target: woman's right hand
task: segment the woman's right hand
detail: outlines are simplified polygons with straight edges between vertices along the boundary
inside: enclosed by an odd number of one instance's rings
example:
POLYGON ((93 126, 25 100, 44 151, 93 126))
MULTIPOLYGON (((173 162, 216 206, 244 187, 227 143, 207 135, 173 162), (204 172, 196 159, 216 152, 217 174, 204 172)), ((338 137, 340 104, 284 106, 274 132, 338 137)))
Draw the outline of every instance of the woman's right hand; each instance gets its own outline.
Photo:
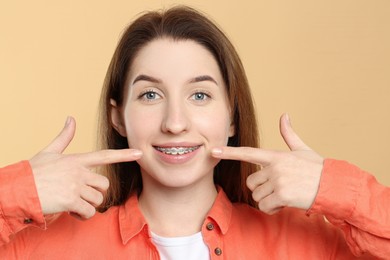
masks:
POLYGON ((90 169, 97 166, 114 163, 132 161, 139 159, 142 155, 141 151, 133 149, 113 150, 103 150, 89 153, 64 155, 63 152, 74 137, 76 124, 73 118, 69 116, 63 129, 57 137, 44 149, 33 157, 30 162, 38 194, 42 209, 44 215, 65 212, 69 212, 84 219, 88 219, 94 215, 97 207, 103 202, 103 196, 109 186, 109 182, 107 178, 101 175, 95 173, 90 169))

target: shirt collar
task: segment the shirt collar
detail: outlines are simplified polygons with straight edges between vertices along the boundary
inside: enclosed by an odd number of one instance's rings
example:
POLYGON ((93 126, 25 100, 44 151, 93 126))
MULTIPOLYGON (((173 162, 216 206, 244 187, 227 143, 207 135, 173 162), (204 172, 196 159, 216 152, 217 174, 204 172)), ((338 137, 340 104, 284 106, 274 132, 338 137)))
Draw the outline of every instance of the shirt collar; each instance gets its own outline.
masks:
POLYGON ((125 244, 131 239, 142 231, 147 225, 146 221, 139 208, 138 197, 136 193, 132 194, 124 205, 120 206, 119 211, 119 223, 121 236, 123 244, 125 244))
POLYGON ((219 227, 223 235, 227 233, 230 224, 232 212, 232 208, 233 208, 232 204, 225 193, 222 188, 218 186, 217 188, 218 192, 216 199, 212 207, 207 215, 207 217, 213 219, 219 227))
MULTIPOLYGON (((120 232, 123 244, 125 244, 131 239, 142 231, 146 227, 148 226, 146 221, 139 208, 138 199, 137 194, 132 194, 129 198, 124 205, 120 206, 119 211, 119 220, 120 232)), ((207 218, 213 219, 220 229, 223 235, 227 233, 230 223, 232 211, 232 204, 221 187, 217 187, 218 193, 214 203, 212 207, 207 215, 206 220, 207 222, 207 218)))

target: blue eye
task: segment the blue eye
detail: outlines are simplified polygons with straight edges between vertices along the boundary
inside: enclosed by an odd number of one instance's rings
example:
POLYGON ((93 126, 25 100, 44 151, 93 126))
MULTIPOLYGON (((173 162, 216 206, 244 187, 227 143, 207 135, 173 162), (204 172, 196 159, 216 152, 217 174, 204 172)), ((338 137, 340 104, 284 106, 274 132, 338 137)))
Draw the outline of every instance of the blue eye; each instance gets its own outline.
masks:
POLYGON ((150 90, 151 91, 147 91, 143 93, 138 97, 141 99, 143 99, 147 101, 157 100, 157 99, 161 98, 159 94, 157 92, 150 90))
POLYGON ((197 101, 203 101, 208 99, 209 97, 210 96, 205 93, 201 92, 196 92, 198 93, 193 94, 192 100, 193 99, 197 101))
POLYGON ((156 97, 156 93, 154 92, 148 92, 143 95, 148 99, 155 99, 156 97))

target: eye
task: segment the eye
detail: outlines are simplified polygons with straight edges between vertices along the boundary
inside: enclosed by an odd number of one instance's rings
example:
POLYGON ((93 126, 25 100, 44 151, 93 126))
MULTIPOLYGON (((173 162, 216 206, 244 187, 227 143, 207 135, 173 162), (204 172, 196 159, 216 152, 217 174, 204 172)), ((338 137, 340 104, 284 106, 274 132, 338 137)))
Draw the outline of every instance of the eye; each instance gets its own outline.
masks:
POLYGON ((191 98, 192 99, 196 101, 204 101, 210 98, 210 95, 207 94, 203 92, 197 92, 193 94, 191 98))
POLYGON ((145 100, 147 101, 151 101, 156 100, 161 98, 161 96, 156 92, 152 90, 147 90, 149 91, 146 91, 140 94, 139 99, 145 100))

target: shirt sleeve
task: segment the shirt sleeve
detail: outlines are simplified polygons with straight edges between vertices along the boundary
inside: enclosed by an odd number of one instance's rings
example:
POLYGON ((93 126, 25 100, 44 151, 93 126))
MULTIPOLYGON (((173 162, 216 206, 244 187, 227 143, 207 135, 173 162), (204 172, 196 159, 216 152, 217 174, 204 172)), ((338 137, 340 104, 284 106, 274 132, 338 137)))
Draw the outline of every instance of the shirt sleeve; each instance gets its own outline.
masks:
POLYGON ((357 256, 368 254, 381 258, 387 258, 390 254, 390 188, 378 183, 374 176, 345 161, 325 159, 319 190, 312 207, 308 210, 307 214, 321 214, 325 216, 328 221, 342 230, 345 236, 346 241, 351 251, 357 256))
POLYGON ((10 237, 25 228, 31 226, 40 227, 38 228, 46 229, 46 225, 45 218, 43 214, 37 192, 31 167, 28 161, 24 161, 11 165, 4 168, 0 168, 0 246, 10 241, 10 237))

